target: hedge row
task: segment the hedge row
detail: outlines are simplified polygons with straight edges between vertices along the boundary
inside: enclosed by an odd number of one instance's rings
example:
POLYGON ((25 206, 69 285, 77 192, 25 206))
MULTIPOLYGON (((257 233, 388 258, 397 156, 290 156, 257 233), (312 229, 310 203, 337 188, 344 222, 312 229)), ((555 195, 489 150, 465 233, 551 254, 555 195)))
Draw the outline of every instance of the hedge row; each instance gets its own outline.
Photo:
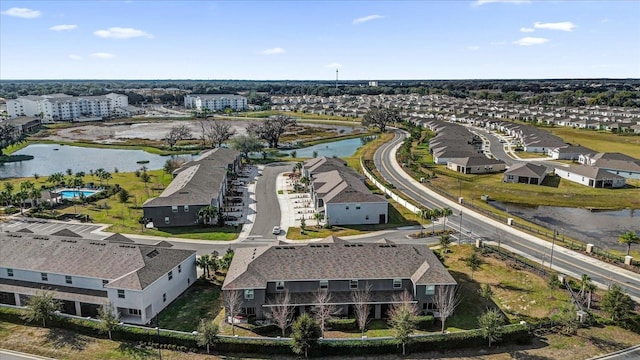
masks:
POLYGON ((346 319, 334 319, 329 321, 327 325, 331 330, 340 331, 350 331, 357 330, 356 318, 348 318, 346 319))
MULTIPOLYGON (((199 349, 195 335, 161 331, 159 336, 157 330, 128 327, 120 327, 111 333, 114 340, 156 344, 160 342, 163 347, 173 349, 199 349)), ((483 347, 487 345, 487 341, 477 330, 458 333, 442 334, 413 338, 407 345, 407 351, 411 352, 438 351, 444 351, 448 349, 483 347)), ((355 339, 351 341, 321 341, 317 349, 313 349, 311 355, 318 356, 373 355, 398 352, 398 344, 393 340, 366 340, 355 339)), ((290 341, 272 339, 245 339, 225 337, 220 337, 214 347, 217 352, 239 354, 291 355, 290 341)), ((99 333, 97 323, 83 319, 76 319, 61 317, 56 317, 46 324, 50 327, 63 328, 84 335, 95 336, 99 333)), ((529 343, 532 337, 527 325, 509 325, 504 328, 503 343, 516 343, 520 344, 529 343)), ((11 308, 0 307, 0 320, 15 323, 26 323, 20 316, 22 310, 11 308)), ((346 326, 352 326, 350 321, 336 320, 333 325, 340 324, 346 326)), ((422 324, 434 322, 432 317, 426 316, 421 319, 422 324)))

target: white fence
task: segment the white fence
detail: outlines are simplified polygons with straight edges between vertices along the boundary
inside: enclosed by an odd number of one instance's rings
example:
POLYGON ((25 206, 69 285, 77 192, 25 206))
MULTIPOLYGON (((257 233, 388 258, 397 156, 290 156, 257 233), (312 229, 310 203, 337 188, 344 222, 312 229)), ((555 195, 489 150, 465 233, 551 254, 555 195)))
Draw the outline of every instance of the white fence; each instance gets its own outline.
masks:
POLYGON ((368 171, 364 165, 362 157, 360 159, 360 164, 364 174, 374 185, 386 194, 392 199, 413 213, 417 213, 421 210, 418 207, 412 204, 408 200, 404 199, 387 188, 381 183, 368 171))

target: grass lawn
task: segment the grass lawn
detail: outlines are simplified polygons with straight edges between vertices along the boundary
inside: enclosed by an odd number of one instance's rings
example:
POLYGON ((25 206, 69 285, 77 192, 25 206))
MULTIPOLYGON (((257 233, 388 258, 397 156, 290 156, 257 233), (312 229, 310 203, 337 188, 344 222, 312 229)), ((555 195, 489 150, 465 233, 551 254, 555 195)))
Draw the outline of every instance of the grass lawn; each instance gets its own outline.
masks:
POLYGON ((545 129, 555 135, 560 137, 566 142, 576 145, 584 146, 598 152, 619 152, 635 158, 640 158, 640 136, 618 135, 610 132, 581 129, 575 129, 568 127, 554 127, 545 129))
POLYGON ((481 315, 487 307, 498 306, 508 318, 512 322, 530 318, 544 318, 552 315, 571 299, 565 290, 548 288, 546 279, 525 271, 520 271, 512 268, 503 262, 492 257, 481 257, 484 262, 480 269, 472 274, 469 268, 464 261, 473 251, 473 247, 469 245, 451 246, 451 252, 447 254, 445 264, 460 286, 460 293, 463 300, 456 312, 447 322, 448 330, 471 329, 477 327, 477 317, 481 315), (494 293, 490 300, 481 298, 478 293, 481 284, 489 284, 494 293))
MULTIPOLYGON (((91 203, 75 205, 71 204, 61 205, 54 210, 60 213, 75 213, 88 214, 92 219, 94 223, 111 224, 106 230, 112 232, 132 234, 141 234, 157 236, 212 240, 235 240, 239 233, 239 229, 235 227, 205 227, 201 226, 158 229, 143 229, 138 220, 143 214, 142 205, 147 199, 158 196, 170 182, 172 177, 161 170, 149 170, 150 182, 146 184, 132 173, 112 173, 113 178, 109 181, 109 185, 119 184, 123 188, 127 190, 132 197, 125 203, 120 203, 117 195, 91 203)), ((17 190, 21 181, 32 181, 37 189, 43 186, 52 186, 47 181, 47 177, 36 178, 29 178, 9 179, 2 182, 12 182, 17 190)), ((101 185, 97 177, 87 174, 82 178, 85 183, 92 182, 97 186, 101 185)))
POLYGON ((181 295, 160 313, 160 324, 162 328, 191 332, 197 329, 200 319, 214 319, 220 311, 222 305, 220 296, 221 292, 220 286, 206 280, 198 279, 186 292, 181 295))

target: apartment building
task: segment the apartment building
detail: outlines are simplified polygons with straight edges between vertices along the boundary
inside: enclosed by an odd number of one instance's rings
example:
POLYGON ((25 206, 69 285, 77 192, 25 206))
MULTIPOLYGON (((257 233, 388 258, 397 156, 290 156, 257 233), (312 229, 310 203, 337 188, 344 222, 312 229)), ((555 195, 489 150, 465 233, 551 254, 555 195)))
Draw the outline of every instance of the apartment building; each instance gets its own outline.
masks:
POLYGON ((125 95, 111 93, 103 96, 79 96, 77 97, 65 94, 53 94, 38 96, 29 95, 31 96, 18 97, 17 99, 7 100, 7 111, 10 119, 21 116, 41 116, 44 122, 61 121, 94 121, 118 117, 129 116, 128 105, 128 97, 125 95))
POLYGON ((206 109, 210 111, 220 111, 229 108, 235 111, 241 111, 247 109, 247 98, 242 96, 231 94, 191 94, 189 95, 185 95, 184 100, 184 106, 188 109, 195 109, 199 111, 206 109))

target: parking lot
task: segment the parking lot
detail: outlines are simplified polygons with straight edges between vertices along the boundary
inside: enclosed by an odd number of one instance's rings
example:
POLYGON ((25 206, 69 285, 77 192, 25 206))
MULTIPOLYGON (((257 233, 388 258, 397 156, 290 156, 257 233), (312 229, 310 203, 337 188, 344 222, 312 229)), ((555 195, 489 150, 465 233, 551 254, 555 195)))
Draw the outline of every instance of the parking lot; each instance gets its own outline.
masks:
POLYGON ((100 225, 84 224, 70 221, 66 222, 30 219, 13 218, 0 224, 0 230, 10 232, 16 232, 27 227, 32 233, 43 235, 49 235, 61 230, 67 229, 85 238, 96 239, 104 238, 104 235, 98 235, 90 233, 102 227, 100 225))

